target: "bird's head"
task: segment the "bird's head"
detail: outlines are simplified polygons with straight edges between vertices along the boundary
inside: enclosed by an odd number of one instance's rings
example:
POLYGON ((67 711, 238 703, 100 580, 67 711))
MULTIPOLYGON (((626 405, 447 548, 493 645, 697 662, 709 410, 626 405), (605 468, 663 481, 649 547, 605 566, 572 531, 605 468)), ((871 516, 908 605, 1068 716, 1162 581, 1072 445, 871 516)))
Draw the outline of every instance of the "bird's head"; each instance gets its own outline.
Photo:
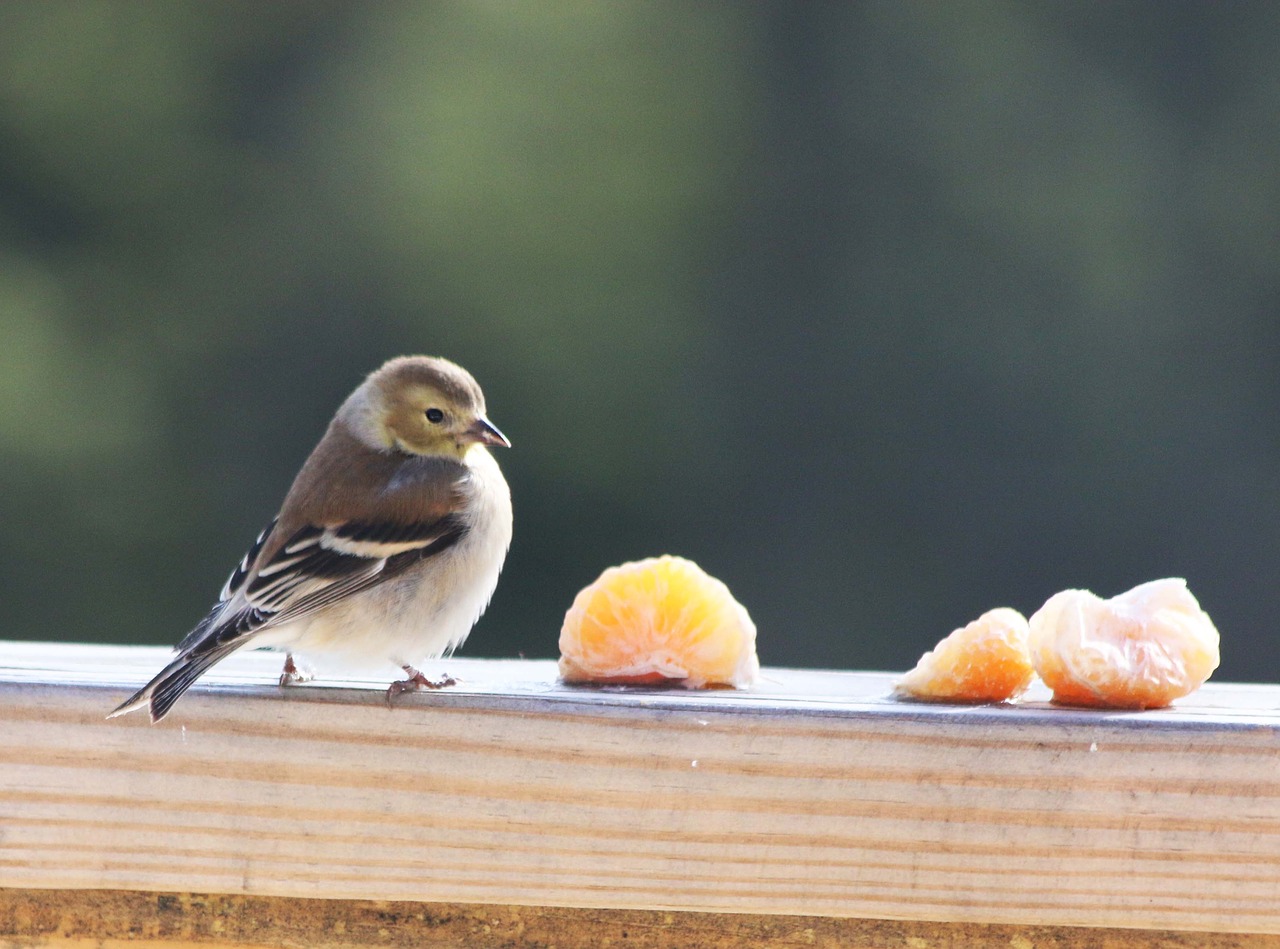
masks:
POLYGON ((352 395, 339 413, 357 437, 373 447, 403 451, 409 454, 463 458, 474 445, 510 447, 510 442, 487 418, 483 393, 473 377, 458 365, 439 357, 408 356, 391 360, 374 372, 352 395))

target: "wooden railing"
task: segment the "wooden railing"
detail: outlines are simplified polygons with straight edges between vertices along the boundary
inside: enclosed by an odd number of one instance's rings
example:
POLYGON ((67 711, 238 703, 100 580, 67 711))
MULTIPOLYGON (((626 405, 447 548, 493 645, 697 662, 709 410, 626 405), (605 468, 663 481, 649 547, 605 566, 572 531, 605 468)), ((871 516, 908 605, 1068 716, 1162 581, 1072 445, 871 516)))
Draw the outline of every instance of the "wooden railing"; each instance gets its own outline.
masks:
POLYGON ((568 688, 557 683, 552 662, 451 660, 437 666, 460 680, 451 690, 402 696, 388 709, 380 683, 321 683, 280 690, 277 655, 252 653, 233 657, 211 673, 157 726, 140 713, 107 722, 104 714, 164 663, 165 649, 0 642, 0 946, 133 944, 681 946, 834 945, 1102 945, 1280 945, 1280 687, 1211 684, 1170 710, 1133 713, 1074 711, 1034 699, 1014 707, 932 706, 895 702, 887 675, 766 669, 761 686, 742 693, 568 688))

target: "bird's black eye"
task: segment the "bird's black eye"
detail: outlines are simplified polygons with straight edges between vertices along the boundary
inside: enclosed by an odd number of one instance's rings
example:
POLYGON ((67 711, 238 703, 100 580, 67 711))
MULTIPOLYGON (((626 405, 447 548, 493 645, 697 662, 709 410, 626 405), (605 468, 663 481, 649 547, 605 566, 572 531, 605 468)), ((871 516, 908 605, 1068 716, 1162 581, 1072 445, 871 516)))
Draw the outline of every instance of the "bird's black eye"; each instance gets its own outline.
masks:
POLYGON ((443 421, 444 417, 443 411, 438 408, 432 407, 425 410, 425 415, 428 421, 432 423, 437 424, 443 421))

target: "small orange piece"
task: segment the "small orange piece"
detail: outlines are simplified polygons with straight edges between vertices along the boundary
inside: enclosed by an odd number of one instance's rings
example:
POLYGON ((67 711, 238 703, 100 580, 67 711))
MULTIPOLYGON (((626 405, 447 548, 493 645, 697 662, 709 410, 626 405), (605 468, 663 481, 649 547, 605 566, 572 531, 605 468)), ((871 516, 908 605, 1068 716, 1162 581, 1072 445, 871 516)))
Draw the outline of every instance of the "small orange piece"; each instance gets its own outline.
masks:
POLYGON ((743 686, 754 682, 760 668, 755 648, 756 628, 747 613, 722 582, 706 574, 697 564, 679 557, 663 556, 611 567, 579 593, 565 617, 560 636, 560 675, 566 682, 657 683, 674 680, 691 689, 714 685, 743 686))
POLYGON ((1027 648, 1028 622, 1019 612, 1010 608, 996 608, 944 638, 933 650, 925 653, 916 666, 895 684, 895 692, 902 696, 919 700, 976 703, 1011 701, 1027 689, 1034 674, 1027 648))
POLYGON ((1106 601, 1086 590, 1066 590, 1054 595, 1030 619, 1030 650, 1037 672, 1053 691, 1056 703, 1130 709, 1162 707, 1198 688, 1219 665, 1219 633, 1180 578, 1150 581, 1106 601))

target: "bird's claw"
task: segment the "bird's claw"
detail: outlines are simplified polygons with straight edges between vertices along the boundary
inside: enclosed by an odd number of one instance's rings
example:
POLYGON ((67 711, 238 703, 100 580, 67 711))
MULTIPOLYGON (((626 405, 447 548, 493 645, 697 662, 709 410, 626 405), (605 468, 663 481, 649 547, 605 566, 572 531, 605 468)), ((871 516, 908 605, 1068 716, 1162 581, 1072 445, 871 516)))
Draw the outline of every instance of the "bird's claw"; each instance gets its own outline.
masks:
POLYGON ((411 666, 402 666, 407 675, 406 679, 392 682, 387 690, 386 697, 387 704, 391 706, 395 698, 406 692, 417 691, 425 689, 436 690, 456 685, 456 680, 447 674, 438 680, 429 679, 422 673, 411 666))
POLYGON ((282 688, 311 681, 313 676, 309 671, 301 670, 296 666, 292 654, 287 654, 283 669, 279 679, 279 686, 282 688))

